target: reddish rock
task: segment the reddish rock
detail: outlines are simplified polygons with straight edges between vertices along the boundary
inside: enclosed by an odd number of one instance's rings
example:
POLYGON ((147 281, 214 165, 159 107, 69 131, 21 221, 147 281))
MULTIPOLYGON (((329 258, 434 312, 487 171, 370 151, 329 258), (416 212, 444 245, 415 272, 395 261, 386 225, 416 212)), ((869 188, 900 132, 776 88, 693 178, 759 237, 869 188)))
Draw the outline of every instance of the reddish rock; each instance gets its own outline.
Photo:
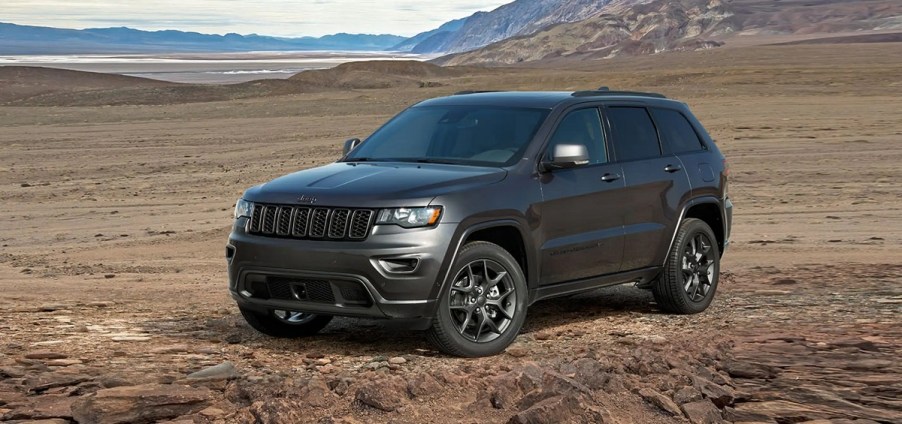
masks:
POLYGON ((735 396, 735 391, 731 388, 718 385, 707 379, 700 377, 693 377, 693 385, 702 395, 713 403, 719 408, 723 408, 733 403, 735 396))
POLYGON ((69 357, 67 355, 55 352, 47 351, 34 351, 36 352, 31 352, 24 355, 25 359, 51 360, 52 359, 64 359, 69 357))
POLYGON ((0 416, 0 420, 28 420, 51 419, 58 418, 67 419, 72 417, 71 406, 76 398, 63 395, 47 395, 34 398, 28 398, 26 404, 0 416))
POLYGON ((413 397, 421 397, 433 394, 438 393, 442 390, 442 386, 433 376, 425 372, 423 372, 418 374, 408 382, 408 386, 407 386, 409 394, 413 397))
POLYGON ((402 406, 407 400, 407 386, 400 378, 385 378, 365 383, 356 393, 356 399, 365 405, 388 412, 394 411, 402 406))
POLYGON ((564 365, 561 370, 563 374, 572 375, 573 379, 583 384, 593 390, 603 389, 610 379, 609 368, 598 361, 590 358, 581 358, 569 364, 564 365))
POLYGON ((674 393, 673 398, 674 402, 681 405, 687 403, 698 401, 702 399, 702 395, 695 387, 691 386, 686 386, 679 389, 674 393))
POLYGON ((644 388, 639 390, 639 394, 648 402, 672 416, 682 416, 683 414, 678 405, 668 397, 650 388, 644 388))
POLYGON ((703 400, 684 404, 681 407, 686 416, 692 424, 715 424, 723 422, 719 409, 709 400, 703 400))
POLYGON ((512 417, 507 423, 512 424, 548 424, 580 422, 604 423, 603 413, 599 409, 589 406, 576 394, 553 396, 533 404, 512 417))
POLYGON ((721 363, 721 368, 730 376, 734 378, 765 379, 773 378, 779 373, 776 368, 764 365, 741 361, 731 360, 726 360, 721 363))
POLYGON ((90 377, 82 375, 74 375, 50 373, 45 373, 38 376, 25 379, 25 385, 31 393, 40 393, 53 388, 61 387, 74 386, 92 379, 90 377))
POLYGON ((322 378, 311 378, 301 390, 300 394, 300 398, 304 400, 306 404, 316 407, 327 407, 338 398, 336 396, 331 390, 322 378))
POLYGON ((178 385, 146 384, 144 385, 120 387, 100 390, 94 394, 79 398, 72 406, 72 415, 77 422, 84 423, 108 424, 131 423, 146 423, 173 418, 203 410, 208 406, 212 393, 209 389, 178 385))

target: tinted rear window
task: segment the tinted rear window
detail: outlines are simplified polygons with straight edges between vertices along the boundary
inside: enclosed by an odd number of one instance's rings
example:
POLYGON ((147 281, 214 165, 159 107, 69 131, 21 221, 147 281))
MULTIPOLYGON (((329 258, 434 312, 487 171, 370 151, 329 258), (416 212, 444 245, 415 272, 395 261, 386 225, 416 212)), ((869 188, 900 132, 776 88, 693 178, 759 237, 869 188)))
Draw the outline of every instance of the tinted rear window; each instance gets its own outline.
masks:
POLYGON ((612 141, 617 159, 621 161, 627 161, 660 156, 661 153, 656 130, 654 124, 645 108, 637 107, 609 107, 606 112, 612 135, 612 141))
POLYGON ((668 154, 689 152, 703 150, 703 145, 693 127, 683 114, 675 110, 653 108, 652 113, 661 135, 663 143, 664 152, 668 154))

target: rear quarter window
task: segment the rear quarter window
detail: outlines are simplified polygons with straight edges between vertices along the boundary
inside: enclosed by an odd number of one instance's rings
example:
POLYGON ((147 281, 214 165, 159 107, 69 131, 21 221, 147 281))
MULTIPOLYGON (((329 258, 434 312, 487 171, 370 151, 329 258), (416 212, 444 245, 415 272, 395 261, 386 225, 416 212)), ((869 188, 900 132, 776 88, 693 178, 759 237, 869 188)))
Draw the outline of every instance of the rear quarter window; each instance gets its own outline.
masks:
POLYGON ((665 154, 673 154, 699 151, 705 148, 692 125, 684 115, 678 111, 669 109, 652 108, 651 111, 662 139, 662 146, 665 154))

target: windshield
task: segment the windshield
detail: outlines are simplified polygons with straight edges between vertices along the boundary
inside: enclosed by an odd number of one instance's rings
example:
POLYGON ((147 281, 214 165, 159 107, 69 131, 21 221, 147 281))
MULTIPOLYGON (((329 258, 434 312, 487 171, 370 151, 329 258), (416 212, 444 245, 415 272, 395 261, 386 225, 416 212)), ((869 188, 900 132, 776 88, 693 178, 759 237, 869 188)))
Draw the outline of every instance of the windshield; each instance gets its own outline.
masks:
POLYGON ((484 166, 509 166, 517 161, 548 114, 548 110, 520 108, 481 106, 424 106, 407 109, 373 134, 362 144, 350 153, 344 161, 398 161, 447 163, 484 166))

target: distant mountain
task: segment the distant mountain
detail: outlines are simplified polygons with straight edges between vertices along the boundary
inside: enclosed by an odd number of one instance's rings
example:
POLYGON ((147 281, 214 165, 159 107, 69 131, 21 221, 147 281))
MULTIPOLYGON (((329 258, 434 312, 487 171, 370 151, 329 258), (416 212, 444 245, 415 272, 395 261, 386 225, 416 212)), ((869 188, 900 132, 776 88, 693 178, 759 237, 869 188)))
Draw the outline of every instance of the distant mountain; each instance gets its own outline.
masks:
POLYGON ((0 54, 56 54, 186 52, 282 51, 297 50, 321 50, 374 51, 385 50, 405 40, 405 37, 392 35, 338 34, 321 37, 282 38, 256 35, 241 35, 232 33, 224 35, 213 35, 173 30, 145 31, 123 27, 76 30, 0 23, 0 54))
POLYGON ((803 34, 902 29, 902 3, 898 0, 743 0, 614 0, 606 3, 593 16, 582 20, 547 26, 531 34, 509 38, 478 49, 436 59, 435 63, 446 65, 502 64, 569 59, 589 59, 628 55, 651 54, 669 51, 708 49, 720 46, 735 36, 803 34))
POLYGON ((550 25, 567 22, 574 22, 593 16, 612 0, 517 0, 489 12, 478 12, 465 19, 458 29, 447 28, 443 31, 439 29, 416 36, 428 35, 409 50, 415 53, 452 53, 468 51, 512 37, 531 34, 550 25))
POLYGON ((445 34, 452 33, 460 29, 466 22, 468 18, 463 18, 461 19, 453 20, 445 23, 438 28, 430 31, 420 33, 388 49, 392 51, 412 52, 417 45, 430 38, 438 34, 445 34))

